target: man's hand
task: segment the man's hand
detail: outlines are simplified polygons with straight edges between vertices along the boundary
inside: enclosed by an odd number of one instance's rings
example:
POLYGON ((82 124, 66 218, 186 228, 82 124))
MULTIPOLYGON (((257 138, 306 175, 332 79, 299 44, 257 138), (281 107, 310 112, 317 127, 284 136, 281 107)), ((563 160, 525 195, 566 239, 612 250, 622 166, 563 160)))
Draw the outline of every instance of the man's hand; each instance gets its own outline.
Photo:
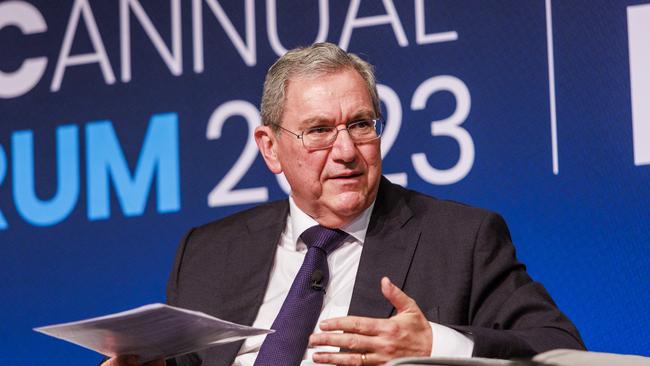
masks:
POLYGON ((352 350, 352 352, 319 352, 314 354, 313 362, 341 365, 377 365, 385 363, 395 358, 410 356, 430 356, 432 344, 432 331, 428 321, 414 300, 409 297, 392 283, 388 278, 384 277, 381 282, 381 290, 385 298, 395 307, 397 314, 389 319, 379 319, 350 316, 325 320, 320 323, 320 328, 324 333, 311 334, 309 342, 309 346, 333 346, 352 350), (342 331, 345 333, 331 333, 331 331, 342 331))
POLYGON ((147 362, 148 363, 141 364, 138 360, 137 356, 120 356, 118 357, 112 357, 104 362, 99 366, 165 366, 166 364, 165 359, 159 359, 147 362))

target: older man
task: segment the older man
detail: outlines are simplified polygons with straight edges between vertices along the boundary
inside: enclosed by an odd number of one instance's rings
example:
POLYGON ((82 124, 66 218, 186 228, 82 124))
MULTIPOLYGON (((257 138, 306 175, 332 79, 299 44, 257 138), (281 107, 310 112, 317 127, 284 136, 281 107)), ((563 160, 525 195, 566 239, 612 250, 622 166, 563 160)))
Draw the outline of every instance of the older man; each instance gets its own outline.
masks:
MULTIPOLYGON (((167 365, 298 365, 303 361, 347 365, 377 365, 399 356, 450 356, 523 357, 554 348, 584 348, 576 329, 556 307, 542 286, 531 280, 517 259, 505 224, 499 216, 486 211, 436 199, 393 185, 381 176, 380 135, 383 127, 372 66, 332 44, 323 43, 289 51, 270 68, 265 82, 262 104, 262 125, 255 130, 255 140, 268 167, 275 175, 283 172, 291 187, 290 199, 266 204, 189 231, 180 246, 168 285, 168 303, 202 311, 227 320, 277 330, 271 335, 250 338, 246 341, 213 348, 167 361, 167 365)), ((123 358, 109 360, 108 364, 126 364, 135 360, 123 358)))

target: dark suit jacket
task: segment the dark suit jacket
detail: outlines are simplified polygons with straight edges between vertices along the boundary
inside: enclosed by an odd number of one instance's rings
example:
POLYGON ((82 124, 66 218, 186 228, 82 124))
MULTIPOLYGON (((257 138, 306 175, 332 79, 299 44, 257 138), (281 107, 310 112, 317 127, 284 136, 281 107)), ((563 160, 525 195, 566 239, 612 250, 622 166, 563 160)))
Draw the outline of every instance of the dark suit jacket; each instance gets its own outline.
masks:
MULTIPOLYGON (((350 315, 386 318, 394 312, 392 305, 380 293, 380 278, 385 275, 415 300, 430 321, 449 326, 474 336, 474 356, 504 358, 525 357, 554 348, 584 348, 576 328, 557 308, 543 287, 528 276, 523 265, 517 261, 506 224, 500 216, 486 211, 451 202, 439 200, 392 184, 383 177, 364 244, 349 311, 350 315)), ((278 243, 288 215, 288 200, 266 204, 191 230, 181 242, 169 280, 167 294, 169 304, 202 311, 226 320, 249 325, 253 323, 264 296, 278 243)), ((176 359, 177 365, 231 365, 242 342, 216 347, 176 359)))

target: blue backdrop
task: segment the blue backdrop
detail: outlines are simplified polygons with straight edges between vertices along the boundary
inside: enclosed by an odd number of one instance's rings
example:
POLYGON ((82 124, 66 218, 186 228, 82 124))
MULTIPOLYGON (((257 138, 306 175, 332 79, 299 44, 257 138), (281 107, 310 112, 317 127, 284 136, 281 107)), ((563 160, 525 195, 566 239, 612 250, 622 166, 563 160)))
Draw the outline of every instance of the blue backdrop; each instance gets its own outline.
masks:
POLYGON ((252 128, 259 123, 258 108, 265 71, 284 49, 325 40, 338 44, 375 64, 387 127, 382 143, 385 173, 394 181, 438 197, 454 199, 500 212, 508 221, 521 258, 534 278, 544 283, 562 309, 574 320, 591 350, 650 355, 650 257, 650 25, 649 1, 532 1, 385 0, 319 1, 129 0, 0 1, 0 315, 0 353, 7 365, 94 364, 100 357, 93 352, 32 332, 32 327, 113 312, 164 299, 164 287, 178 239, 189 228, 263 202, 287 196, 280 181, 268 172, 251 141, 252 128))

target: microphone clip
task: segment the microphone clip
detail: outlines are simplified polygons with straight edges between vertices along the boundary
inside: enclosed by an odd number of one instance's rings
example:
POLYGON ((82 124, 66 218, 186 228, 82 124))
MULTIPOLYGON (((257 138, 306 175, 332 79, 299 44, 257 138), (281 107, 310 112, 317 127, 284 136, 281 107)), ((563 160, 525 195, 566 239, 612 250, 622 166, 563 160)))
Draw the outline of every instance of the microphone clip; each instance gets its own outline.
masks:
POLYGON ((321 291, 325 294, 325 286, 323 282, 324 278, 324 273, 320 270, 315 270, 312 274, 310 278, 310 286, 313 290, 317 291, 321 291))

